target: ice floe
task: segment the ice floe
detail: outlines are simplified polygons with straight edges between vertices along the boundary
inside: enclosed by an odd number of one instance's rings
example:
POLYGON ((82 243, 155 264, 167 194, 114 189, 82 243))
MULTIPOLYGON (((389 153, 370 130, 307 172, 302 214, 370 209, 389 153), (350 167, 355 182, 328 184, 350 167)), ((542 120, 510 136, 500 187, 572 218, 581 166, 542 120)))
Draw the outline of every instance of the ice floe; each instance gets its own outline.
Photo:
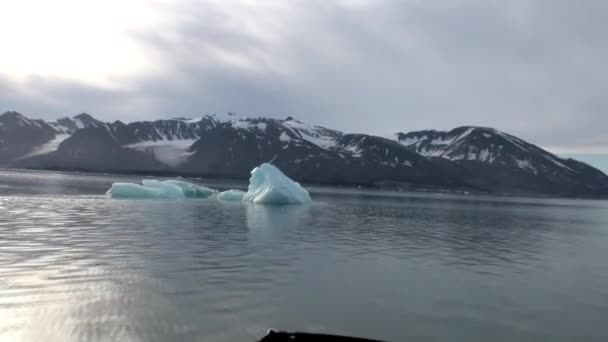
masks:
POLYGON ((223 201, 234 201, 278 205, 311 203, 309 192, 299 184, 288 177, 276 167, 268 163, 264 163, 252 170, 247 192, 233 189, 221 192, 207 187, 180 180, 172 179, 162 181, 158 180, 144 179, 141 184, 129 183, 114 183, 107 194, 113 198, 121 199, 170 199, 174 200, 190 198, 213 198, 223 201))

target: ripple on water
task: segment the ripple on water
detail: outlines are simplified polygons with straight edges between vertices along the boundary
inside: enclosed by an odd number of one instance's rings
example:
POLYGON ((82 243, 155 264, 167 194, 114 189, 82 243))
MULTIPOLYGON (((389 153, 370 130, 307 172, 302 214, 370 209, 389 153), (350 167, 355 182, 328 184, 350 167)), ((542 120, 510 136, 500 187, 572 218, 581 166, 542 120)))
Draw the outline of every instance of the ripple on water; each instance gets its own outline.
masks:
POLYGON ((608 219, 604 206, 563 201, 539 205, 528 202, 417 196, 355 194, 318 193, 312 206, 273 207, 220 203, 209 200, 167 202, 161 201, 114 201, 102 196, 0 196, 0 340, 15 341, 254 341, 269 327, 354 334, 391 340, 510 340, 529 341, 544 339, 567 341, 587 336, 597 340, 608 340, 602 319, 608 312, 608 270, 605 262, 608 219))

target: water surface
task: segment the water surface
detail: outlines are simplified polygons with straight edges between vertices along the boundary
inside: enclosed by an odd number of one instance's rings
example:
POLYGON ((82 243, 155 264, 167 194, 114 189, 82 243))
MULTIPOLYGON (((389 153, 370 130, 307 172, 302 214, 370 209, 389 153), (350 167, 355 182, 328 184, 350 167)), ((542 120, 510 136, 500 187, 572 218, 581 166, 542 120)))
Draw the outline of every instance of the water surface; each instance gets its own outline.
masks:
MULTIPOLYGON (((313 204, 304 206, 268 207, 206 200, 150 201, 111 200, 103 195, 113 181, 136 180, 129 177, 2 171, 0 177, 0 341, 255 341, 269 328, 340 333, 398 341, 608 341, 608 202, 597 201, 507 198, 384 192, 352 189, 312 188, 313 204)), ((220 187, 240 186, 200 180, 204 184, 220 187)))

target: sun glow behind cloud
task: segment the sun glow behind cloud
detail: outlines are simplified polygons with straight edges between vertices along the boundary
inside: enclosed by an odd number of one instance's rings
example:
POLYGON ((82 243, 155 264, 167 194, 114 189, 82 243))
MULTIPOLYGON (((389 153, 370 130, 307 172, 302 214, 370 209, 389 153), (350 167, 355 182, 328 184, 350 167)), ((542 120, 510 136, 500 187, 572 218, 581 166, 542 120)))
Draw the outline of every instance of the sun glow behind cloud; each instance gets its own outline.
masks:
POLYGON ((608 54, 606 17, 608 10, 607 2, 574 3, 568 0, 499 2, 475 0, 461 2, 402 0, 0 0, 0 112, 13 109, 34 117, 52 118, 82 111, 91 112, 103 120, 146 120, 178 116, 196 116, 215 111, 232 111, 282 117, 292 115, 301 120, 341 130, 381 134, 422 129, 446 129, 469 124, 497 127, 559 153, 605 153, 608 149, 605 128, 604 64, 608 54))
POLYGON ((155 65, 151 59, 146 56, 144 47, 138 45, 133 36, 139 31, 162 25, 162 17, 159 10, 160 2, 150 0, 133 0, 129 1, 117 0, 0 0, 0 39, 1 47, 0 70, 4 76, 19 82, 32 76, 57 78, 107 86, 116 86, 120 85, 119 79, 139 73, 150 71, 155 65))

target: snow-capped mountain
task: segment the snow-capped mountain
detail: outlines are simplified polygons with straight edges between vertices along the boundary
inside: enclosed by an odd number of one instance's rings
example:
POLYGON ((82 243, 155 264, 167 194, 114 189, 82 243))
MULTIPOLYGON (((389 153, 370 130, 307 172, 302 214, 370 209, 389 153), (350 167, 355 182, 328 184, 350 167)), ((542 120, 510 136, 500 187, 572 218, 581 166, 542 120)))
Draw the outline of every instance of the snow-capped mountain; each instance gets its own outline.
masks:
POLYGON ((492 128, 464 126, 445 132, 431 130, 396 134, 396 140, 401 144, 422 155, 429 157, 438 157, 454 161, 465 160, 491 164, 495 163, 516 165, 523 169, 527 169, 538 172, 531 163, 531 159, 542 157, 541 161, 546 161, 558 166, 568 169, 562 162, 560 158, 552 154, 511 135, 492 128))
POLYGON ((221 122, 204 133, 190 149, 191 155, 182 168, 188 172, 216 176, 246 178, 253 167, 271 160, 288 175, 299 180, 311 182, 339 184, 371 184, 390 181, 399 182, 403 185, 445 186, 466 187, 466 183, 454 177, 441 165, 410 151, 394 141, 373 136, 347 134, 317 126, 309 125, 291 118, 285 120, 262 118, 221 122))
POLYGON ((31 120, 16 112, 6 112, 0 116, 0 163, 7 163, 34 151, 37 148, 42 146, 55 137, 57 133, 54 128, 42 120, 31 120))
POLYGON ((94 127, 104 125, 104 123, 95 119, 88 114, 83 113, 72 117, 67 117, 61 118, 55 121, 45 122, 42 120, 33 120, 43 126, 49 125, 54 131, 54 136, 49 140, 42 144, 37 146, 27 154, 20 158, 24 158, 47 154, 51 152, 56 151, 61 143, 68 138, 78 130, 83 128, 94 127))
POLYGON ((444 159, 466 169, 468 176, 475 184, 496 189, 528 191, 532 189, 536 191, 559 193, 574 193, 578 191, 589 192, 602 191, 608 187, 605 174, 585 164, 568 159, 563 159, 519 138, 492 128, 464 126, 446 132, 430 130, 396 134, 396 140, 411 150, 427 157, 444 159))
POLYGON ((6 164, 16 160, 50 153, 57 150, 60 143, 68 138, 79 129, 103 125, 103 123, 84 113, 71 117, 66 117, 51 122, 30 119, 19 113, 12 111, 0 115, 0 164, 6 164))
POLYGON ((66 117, 47 123, 50 125, 60 134, 72 134, 79 129, 98 126, 105 124, 86 113, 82 113, 73 117, 66 117))
POLYGON ((111 124, 116 130, 116 137, 119 143, 123 146, 153 155, 161 162, 171 167, 176 167, 184 164, 193 153, 190 149, 196 141, 213 130, 230 128, 237 134, 254 133, 256 139, 263 139, 269 134, 280 131, 280 140, 285 143, 290 142, 294 144, 312 144, 324 149, 330 149, 336 146, 336 140, 343 134, 339 132, 320 127, 305 124, 291 118, 280 120, 264 118, 252 118, 242 117, 232 113, 218 113, 195 119, 181 118, 166 120, 136 122, 128 124, 117 123, 111 124))
POLYGON ((302 122, 290 117, 283 119, 241 116, 231 113, 218 113, 194 119, 182 118, 152 121, 104 123, 86 114, 50 122, 29 119, 15 112, 9 112, 0 117, 0 162, 17 167, 127 172, 156 172, 214 177, 247 178, 251 169, 261 163, 271 161, 291 177, 303 181, 331 184, 382 184, 405 188, 443 188, 504 193, 531 193, 565 195, 598 196, 608 195, 608 176, 584 163, 558 157, 518 138, 491 128, 461 127, 448 132, 426 131, 396 134, 392 139, 363 134, 350 134, 302 122))

